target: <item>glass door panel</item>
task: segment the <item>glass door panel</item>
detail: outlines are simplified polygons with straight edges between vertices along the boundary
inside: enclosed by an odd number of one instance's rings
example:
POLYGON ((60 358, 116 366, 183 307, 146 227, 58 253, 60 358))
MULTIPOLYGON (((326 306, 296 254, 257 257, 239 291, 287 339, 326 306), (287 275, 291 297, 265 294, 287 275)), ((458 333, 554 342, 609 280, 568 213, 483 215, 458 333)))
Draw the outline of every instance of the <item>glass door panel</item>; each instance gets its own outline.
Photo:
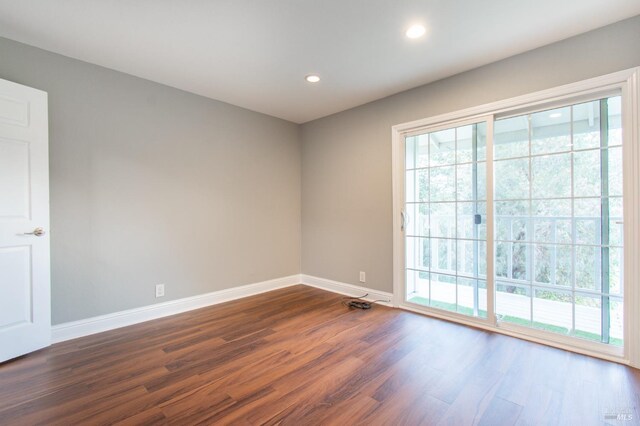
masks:
POLYGON ((511 323, 608 344, 623 345, 623 321, 622 302, 623 274, 622 255, 623 249, 621 121, 621 97, 615 96, 560 108, 496 120, 494 124, 494 193, 496 313, 499 321, 511 323))
POLYGON ((485 121, 411 136, 405 137, 405 242, 406 300, 412 303, 471 316, 487 318, 487 293, 486 278, 487 274, 486 215, 486 140, 487 126, 485 121))

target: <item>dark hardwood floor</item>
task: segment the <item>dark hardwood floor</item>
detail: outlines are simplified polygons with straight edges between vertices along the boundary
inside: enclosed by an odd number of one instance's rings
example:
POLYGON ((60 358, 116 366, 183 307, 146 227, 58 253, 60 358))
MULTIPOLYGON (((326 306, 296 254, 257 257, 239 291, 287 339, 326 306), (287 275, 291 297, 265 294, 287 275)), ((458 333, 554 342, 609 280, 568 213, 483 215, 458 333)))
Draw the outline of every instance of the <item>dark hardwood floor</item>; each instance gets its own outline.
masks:
POLYGON ((340 296, 301 285, 59 344, 0 366, 0 425, 153 424, 326 424, 409 425, 428 424, 537 425, 546 424, 589 425, 604 424, 627 425, 639 423, 640 372, 624 366, 379 305, 368 311, 350 311, 342 305, 340 296), (605 420, 605 412, 631 414, 632 420, 605 420))

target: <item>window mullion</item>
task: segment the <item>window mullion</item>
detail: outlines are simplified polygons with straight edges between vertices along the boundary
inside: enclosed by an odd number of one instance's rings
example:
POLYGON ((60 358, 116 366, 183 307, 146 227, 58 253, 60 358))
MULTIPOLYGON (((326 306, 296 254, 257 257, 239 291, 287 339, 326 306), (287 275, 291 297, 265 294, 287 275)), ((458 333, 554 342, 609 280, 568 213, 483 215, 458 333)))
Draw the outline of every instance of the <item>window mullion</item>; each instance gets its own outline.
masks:
POLYGON ((496 325, 497 321, 495 309, 495 243, 494 220, 494 169, 493 154, 494 126, 495 116, 489 116, 486 121, 486 153, 485 157, 486 177, 485 181, 486 187, 486 267, 487 319, 492 325, 496 325))
POLYGON ((610 300, 608 295, 610 290, 609 271, 609 218, 610 214, 609 210, 608 153, 608 135, 609 131, 607 98, 600 100, 600 145, 602 149, 600 151, 601 175, 601 242, 601 290, 603 294, 601 297, 601 338, 603 343, 609 343, 610 339, 610 310, 609 308, 610 300))
MULTIPOLYGON (((478 134, 477 130, 477 126, 473 126, 472 131, 472 145, 471 149, 472 157, 472 192, 473 206, 474 224, 480 225, 476 220, 479 214, 478 205, 478 176, 477 172, 478 162, 477 148, 478 150, 477 138, 478 134)), ((478 282, 479 274, 479 239, 478 226, 473 226, 473 270, 475 279, 474 294, 474 316, 478 316, 479 312, 479 286, 478 282)))

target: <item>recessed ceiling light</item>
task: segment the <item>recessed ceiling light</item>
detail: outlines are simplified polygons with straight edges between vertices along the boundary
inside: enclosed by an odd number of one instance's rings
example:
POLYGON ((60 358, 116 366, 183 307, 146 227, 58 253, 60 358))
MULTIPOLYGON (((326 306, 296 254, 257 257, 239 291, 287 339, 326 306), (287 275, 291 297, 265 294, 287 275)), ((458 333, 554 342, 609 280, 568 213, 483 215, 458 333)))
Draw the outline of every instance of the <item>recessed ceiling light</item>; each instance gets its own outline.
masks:
POLYGON ((556 113, 553 113, 548 116, 551 118, 560 118, 562 115, 562 113, 558 113, 560 112, 556 113))
POLYGON ((407 37, 413 39, 418 38, 424 35, 426 31, 425 27, 421 25, 414 25, 407 29, 406 34, 407 37))
POLYGON ((304 77, 307 82, 313 83, 316 83, 320 81, 320 77, 317 75, 311 74, 304 77))

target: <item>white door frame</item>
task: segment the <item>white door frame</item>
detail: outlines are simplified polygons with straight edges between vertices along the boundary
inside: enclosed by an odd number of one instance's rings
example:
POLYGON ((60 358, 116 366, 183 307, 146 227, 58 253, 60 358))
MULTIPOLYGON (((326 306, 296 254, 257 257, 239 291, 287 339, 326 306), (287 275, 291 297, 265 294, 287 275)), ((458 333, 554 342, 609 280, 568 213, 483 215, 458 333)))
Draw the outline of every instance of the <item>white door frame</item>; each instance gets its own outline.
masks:
MULTIPOLYGON (((522 338, 605 359, 640 367, 640 312, 637 308, 640 303, 640 225, 640 68, 634 68, 554 88, 437 116, 392 126, 392 180, 393 202, 393 272, 394 306, 449 320, 522 338), (404 201, 404 179, 405 171, 404 138, 406 134, 424 129, 450 125, 462 121, 482 120, 491 115, 517 114, 519 110, 546 109, 560 103, 618 89, 622 92, 623 112, 622 121, 623 125, 624 197, 624 265, 624 310, 625 314, 624 333, 624 351, 597 343, 581 342, 578 346, 574 340, 550 333, 516 326, 504 325, 498 326, 494 318, 484 320, 451 313, 417 308, 405 302, 405 263, 404 252, 405 236, 402 228, 404 201)), ((492 167, 488 167, 487 180, 487 251, 491 250, 493 237, 493 211, 489 207, 489 186, 493 187, 492 167)), ((494 303, 493 291, 489 294, 489 288, 493 289, 493 262, 487 262, 487 272, 488 312, 492 312, 494 303)), ((487 164, 493 161, 487 141, 487 164)), ((486 132, 493 132, 491 119, 491 126, 486 132)))

